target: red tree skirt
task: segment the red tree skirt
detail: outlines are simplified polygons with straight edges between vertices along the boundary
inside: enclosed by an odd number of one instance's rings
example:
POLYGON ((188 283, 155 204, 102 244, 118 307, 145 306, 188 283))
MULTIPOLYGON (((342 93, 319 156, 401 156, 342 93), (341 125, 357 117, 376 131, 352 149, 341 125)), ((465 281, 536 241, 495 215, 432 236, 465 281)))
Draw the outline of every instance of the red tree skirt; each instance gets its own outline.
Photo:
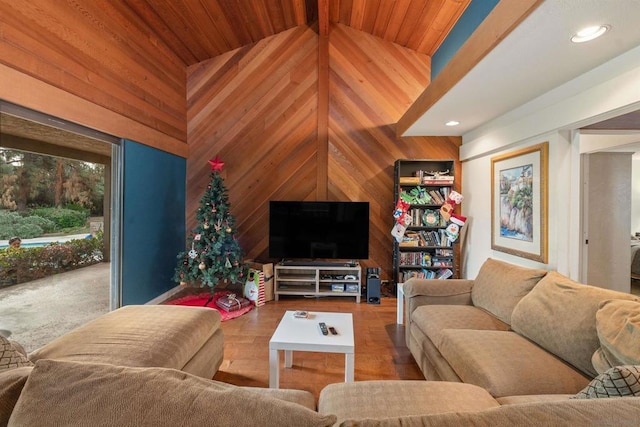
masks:
MULTIPOLYGON (((251 310, 254 306, 253 304, 235 311, 228 312, 217 306, 216 303, 217 299, 231 293, 228 291, 215 292, 213 299, 208 303, 206 307, 219 311, 222 317, 222 321, 229 320, 243 315, 251 310)), ((190 295, 167 302, 166 304, 190 306, 198 306, 203 307, 211 295, 208 291, 197 295, 190 295)))

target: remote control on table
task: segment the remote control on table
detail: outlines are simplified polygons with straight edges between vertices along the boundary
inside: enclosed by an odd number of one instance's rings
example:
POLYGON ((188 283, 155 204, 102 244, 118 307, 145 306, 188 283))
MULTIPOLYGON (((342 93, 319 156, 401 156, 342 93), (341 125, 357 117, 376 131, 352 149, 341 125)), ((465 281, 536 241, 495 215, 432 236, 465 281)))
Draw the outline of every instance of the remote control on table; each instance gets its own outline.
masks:
POLYGON ((328 330, 326 324, 323 322, 321 322, 319 323, 320 329, 323 335, 328 335, 328 330))
POLYGON ((328 328, 332 335, 336 335, 338 334, 335 328, 334 327, 330 327, 328 328))

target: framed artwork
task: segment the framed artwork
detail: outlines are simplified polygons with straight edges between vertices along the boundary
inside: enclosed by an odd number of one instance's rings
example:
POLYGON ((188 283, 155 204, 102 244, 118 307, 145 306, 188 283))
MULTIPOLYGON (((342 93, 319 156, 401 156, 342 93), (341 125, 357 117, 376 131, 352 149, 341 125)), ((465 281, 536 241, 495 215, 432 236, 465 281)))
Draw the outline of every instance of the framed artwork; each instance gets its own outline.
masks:
POLYGON ((540 144, 491 158, 492 212, 492 249, 547 264, 548 240, 548 141, 540 144))

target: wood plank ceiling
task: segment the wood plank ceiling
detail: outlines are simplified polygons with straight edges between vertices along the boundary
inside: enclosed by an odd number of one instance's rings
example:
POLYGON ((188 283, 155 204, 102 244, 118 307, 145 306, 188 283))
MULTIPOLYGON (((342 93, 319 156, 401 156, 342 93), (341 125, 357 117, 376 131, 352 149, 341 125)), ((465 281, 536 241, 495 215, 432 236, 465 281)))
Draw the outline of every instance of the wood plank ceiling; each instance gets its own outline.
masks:
POLYGON ((151 38, 156 37, 170 48, 185 65, 192 65, 300 25, 310 25, 318 19, 318 3, 328 2, 329 20, 333 23, 340 23, 430 56, 435 52, 446 35, 468 5, 471 0, 239 0, 195 0, 178 2, 173 0, 112 1, 113 6, 134 25, 149 29, 151 38))

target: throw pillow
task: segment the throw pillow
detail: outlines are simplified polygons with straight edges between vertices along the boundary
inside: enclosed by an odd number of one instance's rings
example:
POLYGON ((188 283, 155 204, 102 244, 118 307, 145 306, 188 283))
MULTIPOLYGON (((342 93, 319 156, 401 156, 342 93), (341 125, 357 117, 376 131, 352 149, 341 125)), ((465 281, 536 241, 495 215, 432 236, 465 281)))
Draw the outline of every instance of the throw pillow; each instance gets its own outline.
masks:
POLYGON ((629 396, 640 396, 640 366, 625 365, 614 367, 599 375, 595 378, 581 391, 571 398, 575 399, 582 399, 603 398, 629 396))
POLYGON ((534 286, 546 275, 547 270, 527 268, 488 258, 483 264, 474 282, 471 293, 472 300, 474 305, 491 313, 502 321, 510 325, 513 310, 520 300, 529 293, 534 286))
POLYGON ((592 378, 600 373, 593 368, 592 355, 600 346, 596 325, 596 314, 602 302, 611 299, 640 301, 639 297, 612 290, 586 285, 572 280, 555 271, 550 271, 513 310, 511 327, 516 332, 535 342, 536 344, 564 360, 592 378))
POLYGON ((614 299, 601 302, 596 315, 596 326, 598 338, 601 346, 592 357, 592 362, 597 372, 601 373, 614 366, 625 365, 640 365, 640 302, 614 299))
POLYGON ((203 378, 173 369, 163 368, 134 368, 106 364, 60 361, 43 359, 37 361, 22 391, 10 419, 9 426, 75 426, 79 425, 142 426, 189 426, 220 425, 237 427, 263 425, 286 426, 332 426, 336 421, 336 415, 322 415, 301 405, 254 392, 248 389, 203 378))
POLYGON ((23 352, 20 352, 21 346, 17 346, 10 340, 0 335, 0 371, 27 366, 33 366, 33 363, 29 361, 23 352))

